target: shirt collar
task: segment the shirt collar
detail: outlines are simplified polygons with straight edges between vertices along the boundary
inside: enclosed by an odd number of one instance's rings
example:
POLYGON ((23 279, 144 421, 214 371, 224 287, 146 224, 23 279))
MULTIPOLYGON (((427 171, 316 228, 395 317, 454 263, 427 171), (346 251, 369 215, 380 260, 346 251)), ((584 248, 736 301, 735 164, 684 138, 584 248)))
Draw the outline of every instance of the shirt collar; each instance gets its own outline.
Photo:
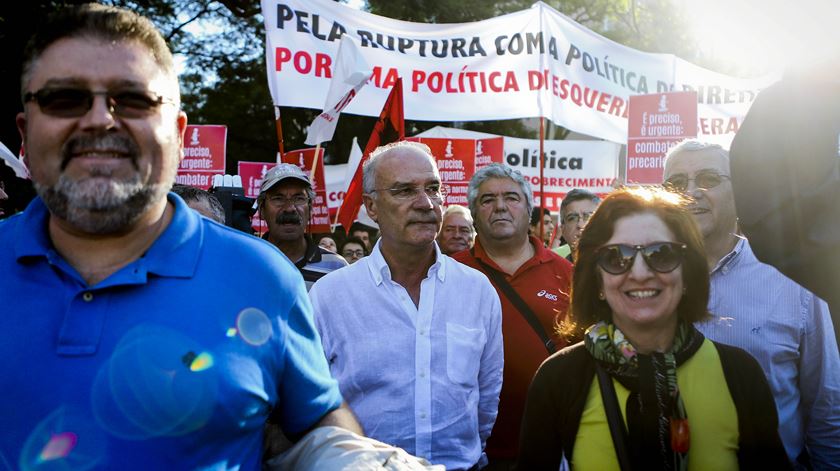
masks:
POLYGON ((741 257, 740 254, 750 250, 744 237, 736 234, 737 239, 738 239, 733 249, 728 254, 721 258, 712 270, 711 273, 715 273, 717 271, 725 268, 728 269, 735 265, 741 257))
MULTIPOLYGON (((517 272, 527 269, 533 265, 551 262, 554 258, 555 254, 545 247, 536 236, 530 235, 528 241, 534 248, 536 254, 520 266, 517 272)), ((472 252, 473 256, 501 273, 505 273, 492 259, 487 253, 480 242, 480 239, 477 235, 472 252)))
MULTIPOLYGON (((167 227, 142 257, 132 263, 140 266, 134 267, 160 276, 179 277, 191 277, 195 271, 203 243, 203 230, 200 216, 186 205, 181 198, 170 192, 167 197, 169 202, 174 205, 175 209, 172 219, 167 227)), ((40 197, 36 197, 29 205, 22 215, 23 219, 16 229, 14 250, 17 261, 27 257, 44 257, 51 260, 55 257, 60 257, 55 250, 48 233, 49 212, 40 197)))
MULTIPOLYGON (((375 245, 370 255, 361 259, 358 263, 365 261, 376 285, 380 285, 385 280, 391 280, 391 276, 390 269, 381 251, 381 238, 375 245)), ((439 247, 435 241, 434 245, 435 253, 435 261, 427 272, 427 276, 437 276, 438 280, 442 282, 445 281, 446 267, 449 262, 448 257, 442 254, 439 247)))

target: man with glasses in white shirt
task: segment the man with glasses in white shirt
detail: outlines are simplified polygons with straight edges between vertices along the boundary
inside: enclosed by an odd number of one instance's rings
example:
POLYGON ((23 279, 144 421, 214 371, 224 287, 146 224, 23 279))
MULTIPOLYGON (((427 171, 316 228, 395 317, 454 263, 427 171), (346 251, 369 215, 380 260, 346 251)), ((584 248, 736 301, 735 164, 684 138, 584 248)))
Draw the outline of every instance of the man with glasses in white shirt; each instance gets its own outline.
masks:
POLYGON ((377 148, 365 164, 363 177, 364 201, 368 214, 380 226, 380 237, 371 254, 349 267, 326 275, 310 291, 316 322, 332 373, 368 436, 399 447, 451 470, 477 469, 487 463, 483 450, 495 421, 502 381, 503 355, 500 300, 486 276, 442 254, 434 240, 441 226, 441 205, 445 196, 434 158, 426 145, 410 142, 400 142, 377 148))
POLYGON ((773 392, 779 415, 779 433, 791 461, 797 469, 834 469, 840 462, 840 363, 832 323, 826 303, 770 266, 759 261, 753 253, 748 240, 740 234, 729 170, 729 154, 721 146, 687 139, 671 149, 665 159, 664 186, 689 196, 692 202, 690 208, 704 238, 711 284, 708 309, 714 317, 697 325, 698 329, 710 339, 745 349, 760 362, 773 392))

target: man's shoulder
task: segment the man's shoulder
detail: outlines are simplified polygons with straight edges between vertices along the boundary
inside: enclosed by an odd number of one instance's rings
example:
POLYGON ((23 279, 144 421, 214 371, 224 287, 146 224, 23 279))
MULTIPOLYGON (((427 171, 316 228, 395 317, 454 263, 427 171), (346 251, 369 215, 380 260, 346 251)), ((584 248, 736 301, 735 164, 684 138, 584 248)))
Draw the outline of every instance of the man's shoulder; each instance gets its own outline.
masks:
POLYGON ((344 289, 353 290, 359 289, 359 285, 368 278, 366 274, 369 272, 369 262, 368 257, 364 257, 353 264, 346 264, 327 273, 317 281, 312 287, 310 294, 316 294, 325 289, 331 292, 344 289))
POLYGON ((313 257, 307 262, 306 267, 317 266, 323 270, 330 271, 344 267, 348 265, 347 261, 341 256, 322 247, 317 246, 313 257))
MULTIPOLYGON (((487 280, 486 276, 482 271, 477 264, 467 263, 453 256, 449 256, 441 254, 442 257, 447 257, 447 276, 463 277, 466 279, 487 280)), ((471 259, 476 260, 466 251, 454 255, 458 255, 466 252, 471 259)))
POLYGON ((279 271, 283 273, 298 270, 282 252, 269 242, 254 236, 215 222, 206 218, 201 218, 203 232, 202 257, 219 257, 240 268, 246 268, 250 271, 279 271))
POLYGON ((549 264, 556 269, 566 272, 571 272, 573 268, 572 264, 568 259, 552 250, 541 246, 539 246, 534 256, 534 258, 537 258, 545 264, 549 264))

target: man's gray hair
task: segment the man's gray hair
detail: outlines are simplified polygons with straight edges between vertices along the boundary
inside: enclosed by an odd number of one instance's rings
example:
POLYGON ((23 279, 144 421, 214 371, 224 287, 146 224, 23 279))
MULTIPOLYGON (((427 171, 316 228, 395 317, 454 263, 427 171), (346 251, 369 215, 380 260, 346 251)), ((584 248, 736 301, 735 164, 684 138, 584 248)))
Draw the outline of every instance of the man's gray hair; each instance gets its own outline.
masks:
POLYGON ((685 139, 670 149, 666 155, 664 162, 664 168, 667 169, 669 161, 675 156, 681 153, 709 150, 723 157, 726 166, 729 167, 729 152, 721 146, 717 144, 705 142, 695 139, 685 139))
POLYGON ((507 166, 498 163, 494 163, 480 169, 474 174, 469 183, 467 196, 470 211, 475 219, 478 208, 478 189, 485 181, 495 178, 507 178, 512 180, 518 184, 525 198, 527 209, 527 214, 530 215, 534 205, 532 188, 526 177, 519 172, 507 166))
POLYGON ((383 155, 390 153, 390 152, 402 149, 414 149, 419 151, 426 155, 436 169, 437 165, 430 148, 426 145, 418 142, 408 141, 399 141, 376 148, 370 155, 363 167, 363 192, 369 194, 374 192, 376 183, 376 168, 383 155))
POLYGON ((463 216, 469 223, 470 227, 474 234, 475 230, 473 226, 474 221, 469 209, 460 205, 454 204, 448 206, 442 215, 442 221, 445 221, 447 216, 451 214, 459 214, 463 216))

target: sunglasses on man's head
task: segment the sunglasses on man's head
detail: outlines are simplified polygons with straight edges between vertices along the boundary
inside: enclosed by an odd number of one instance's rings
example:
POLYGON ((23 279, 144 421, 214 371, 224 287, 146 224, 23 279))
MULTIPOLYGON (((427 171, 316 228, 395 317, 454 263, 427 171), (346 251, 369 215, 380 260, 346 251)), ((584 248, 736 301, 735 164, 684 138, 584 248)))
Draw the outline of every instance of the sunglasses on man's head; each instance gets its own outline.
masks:
POLYGON ((26 93, 23 98, 24 102, 35 101, 43 113, 54 117, 75 118, 83 116, 91 109, 95 95, 101 95, 105 97, 110 111, 119 117, 128 118, 140 118, 148 116, 163 103, 174 103, 173 99, 168 99, 150 92, 124 90, 97 92, 82 88, 64 87, 66 88, 44 88, 37 91, 26 93))
POLYGON ((686 248, 685 244, 670 242, 657 242, 646 245, 637 245, 615 244, 603 246, 596 251, 596 258, 598 266, 606 272, 615 275, 623 274, 631 269, 636 258, 636 254, 640 252, 645 262, 651 270, 661 273, 668 273, 679 267, 683 260, 686 248))
POLYGON ((704 172, 696 174, 693 179, 684 174, 677 174, 670 177, 664 182, 664 186, 672 191, 683 192, 687 190, 689 182, 694 181, 696 186, 701 189, 711 189, 720 185, 724 179, 729 179, 729 176, 713 172, 704 172))

